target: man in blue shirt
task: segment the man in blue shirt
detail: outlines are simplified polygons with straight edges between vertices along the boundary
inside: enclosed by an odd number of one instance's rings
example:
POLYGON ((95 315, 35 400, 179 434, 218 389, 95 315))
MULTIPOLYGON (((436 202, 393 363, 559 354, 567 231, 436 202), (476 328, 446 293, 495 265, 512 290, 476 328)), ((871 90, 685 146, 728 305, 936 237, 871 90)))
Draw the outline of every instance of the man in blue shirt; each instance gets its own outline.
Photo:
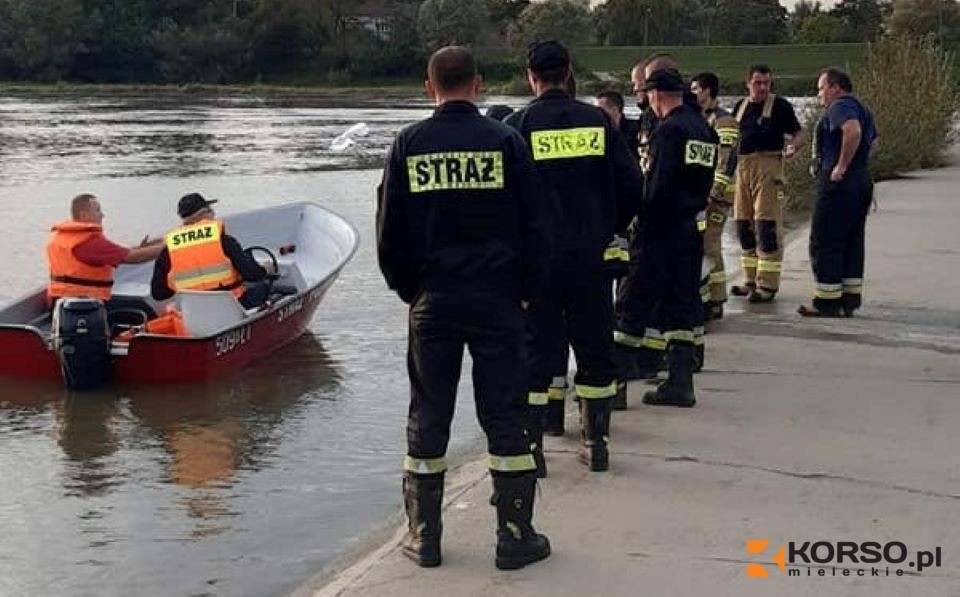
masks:
POLYGON ((818 101, 826 110, 817 127, 814 139, 814 174, 817 179, 817 197, 812 220, 809 250, 816 285, 812 306, 800 306, 799 313, 804 316, 821 317, 851 316, 861 305, 862 282, 865 248, 865 222, 873 194, 873 186, 868 167, 870 152, 877 135, 873 114, 852 94, 853 87, 849 75, 838 69, 831 68, 822 71, 818 79, 818 101))

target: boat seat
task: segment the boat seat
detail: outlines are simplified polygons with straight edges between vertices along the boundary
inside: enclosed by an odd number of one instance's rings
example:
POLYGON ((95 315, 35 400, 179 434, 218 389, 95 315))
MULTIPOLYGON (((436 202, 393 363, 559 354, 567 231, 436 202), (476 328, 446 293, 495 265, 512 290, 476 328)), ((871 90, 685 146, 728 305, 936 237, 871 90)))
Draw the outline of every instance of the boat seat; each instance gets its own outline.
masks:
POLYGON ((185 325, 195 336, 202 337, 211 335, 224 330, 242 321, 247 316, 246 312, 230 291, 198 291, 180 290, 175 295, 175 301, 176 307, 181 314, 185 325))

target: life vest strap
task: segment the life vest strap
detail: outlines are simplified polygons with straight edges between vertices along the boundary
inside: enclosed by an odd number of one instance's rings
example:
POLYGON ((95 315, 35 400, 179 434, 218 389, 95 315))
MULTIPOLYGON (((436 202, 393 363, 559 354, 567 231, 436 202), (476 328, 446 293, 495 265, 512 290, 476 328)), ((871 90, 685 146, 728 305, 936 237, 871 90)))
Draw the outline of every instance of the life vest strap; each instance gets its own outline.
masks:
POLYGON ((113 281, 92 280, 70 276, 51 276, 50 279, 53 282, 84 286, 104 288, 110 288, 114 285, 113 281))

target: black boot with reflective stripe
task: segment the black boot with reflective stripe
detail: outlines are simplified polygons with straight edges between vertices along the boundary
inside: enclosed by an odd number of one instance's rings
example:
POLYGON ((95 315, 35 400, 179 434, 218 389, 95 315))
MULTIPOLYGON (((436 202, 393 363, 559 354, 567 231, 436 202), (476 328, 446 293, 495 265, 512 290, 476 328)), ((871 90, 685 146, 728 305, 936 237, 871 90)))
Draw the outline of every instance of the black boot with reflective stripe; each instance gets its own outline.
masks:
POLYGON ((496 568, 504 570, 518 569, 530 564, 544 559, 551 554, 550 543, 546 536, 535 531, 532 522, 536 476, 530 473, 510 477, 492 470, 494 492, 490 502, 496 507, 498 525, 497 529, 496 568))
POLYGON ((608 448, 611 412, 613 398, 604 398, 600 399, 581 399, 580 403, 581 421, 581 446, 577 458, 583 463, 589 466, 590 470, 595 472, 606 471, 609 467, 609 453, 608 448))
POLYGON ((693 375, 696 349, 692 343, 684 342, 671 342, 669 349, 669 369, 668 378, 655 389, 645 393, 642 402, 651 405, 666 405, 682 407, 693 407, 696 403, 693 382, 693 375))
POLYGON ((420 474, 407 471, 404 475, 403 484, 404 501, 408 520, 408 531, 401 544, 403 554, 422 567, 435 567, 441 565, 441 537, 442 531, 441 514, 444 484, 444 473, 420 474))

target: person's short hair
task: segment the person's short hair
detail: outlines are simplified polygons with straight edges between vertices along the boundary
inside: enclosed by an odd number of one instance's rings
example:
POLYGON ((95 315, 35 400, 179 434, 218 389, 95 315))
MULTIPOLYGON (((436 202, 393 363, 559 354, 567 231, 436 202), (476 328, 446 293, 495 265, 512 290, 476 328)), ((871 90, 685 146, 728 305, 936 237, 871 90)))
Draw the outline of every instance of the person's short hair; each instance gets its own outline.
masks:
POLYGON ((773 75, 770 67, 765 64, 753 64, 748 67, 747 79, 751 79, 754 74, 760 74, 773 75))
POLYGON ((621 113, 623 112, 625 103, 623 95, 617 91, 613 90, 605 90, 598 93, 595 97, 598 100, 606 100, 617 108, 621 113))
POLYGON ((696 75, 692 78, 692 82, 696 82, 701 89, 706 89, 711 99, 717 99, 719 92, 719 79, 717 75, 711 72, 703 72, 696 75))
POLYGON ((427 69, 427 77, 438 90, 447 91, 452 91, 461 89, 471 84, 477 75, 477 69, 476 62, 472 54, 465 46, 446 46, 434 52, 429 59, 427 69))
POLYGON ((831 67, 822 70, 819 74, 819 76, 825 76, 828 84, 837 86, 845 92, 850 94, 853 90, 853 85, 851 77, 844 71, 835 67, 831 67))
POLYGON ((91 203, 98 199, 94 194, 84 193, 74 197, 71 202, 71 216, 74 220, 78 220, 83 213, 90 209, 91 203))
POLYGON ((485 115, 490 118, 495 120, 502 121, 508 116, 514 112, 514 109, 509 106, 501 104, 495 104, 488 107, 485 115))
POLYGON ((567 82, 571 74, 569 53, 565 47, 557 41, 549 40, 550 41, 534 42, 529 45, 527 55, 527 67, 543 82, 552 85, 559 85, 567 82))
POLYGON ((655 53, 648 57, 645 62, 644 67, 644 72, 653 72, 661 70, 675 70, 679 71, 679 64, 675 58, 669 54, 665 53, 655 53))

